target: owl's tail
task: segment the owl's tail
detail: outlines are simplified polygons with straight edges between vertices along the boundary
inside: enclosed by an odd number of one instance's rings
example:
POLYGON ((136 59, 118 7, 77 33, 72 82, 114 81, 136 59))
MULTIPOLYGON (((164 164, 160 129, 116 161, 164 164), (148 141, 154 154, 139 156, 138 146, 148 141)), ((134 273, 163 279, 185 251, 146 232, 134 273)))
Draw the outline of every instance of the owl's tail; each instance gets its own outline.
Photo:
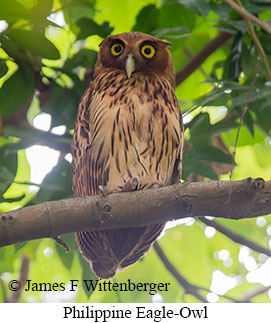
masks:
POLYGON ((117 270, 120 270, 138 261, 149 249, 160 234, 164 227, 164 224, 155 224, 144 227, 95 231, 85 231, 76 233, 77 242, 83 256, 90 264, 91 269, 99 278, 108 279, 114 276, 117 270))

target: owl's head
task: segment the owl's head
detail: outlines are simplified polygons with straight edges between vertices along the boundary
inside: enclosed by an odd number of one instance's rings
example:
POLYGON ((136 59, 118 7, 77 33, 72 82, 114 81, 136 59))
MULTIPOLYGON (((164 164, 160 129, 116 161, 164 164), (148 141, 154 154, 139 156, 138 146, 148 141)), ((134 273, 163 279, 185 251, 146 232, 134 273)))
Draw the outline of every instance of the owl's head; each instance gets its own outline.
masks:
POLYGON ((169 50, 167 48, 173 44, 165 40, 161 40, 150 35, 139 32, 127 32, 122 34, 112 35, 101 41, 98 58, 95 71, 95 75, 99 74, 103 68, 112 68, 120 70, 127 74, 128 78, 133 77, 134 73, 153 74, 163 76, 169 80, 174 87, 175 85, 175 75, 172 61, 169 50))

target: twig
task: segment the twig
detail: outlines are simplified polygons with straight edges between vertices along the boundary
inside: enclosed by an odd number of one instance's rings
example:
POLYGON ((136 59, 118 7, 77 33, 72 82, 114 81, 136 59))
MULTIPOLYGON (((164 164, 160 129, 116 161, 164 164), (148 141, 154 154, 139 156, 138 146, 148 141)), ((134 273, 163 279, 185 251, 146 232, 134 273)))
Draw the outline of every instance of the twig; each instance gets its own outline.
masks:
MULTIPOLYGON (((244 18, 247 24, 250 35, 258 50, 262 60, 266 69, 268 74, 269 80, 271 80, 271 73, 267 58, 262 46, 258 38, 254 29, 254 27, 250 20, 246 17, 244 18)), ((240 0, 237 0, 238 4, 239 2, 240 7, 242 7, 242 4, 240 0)))
POLYGON ((270 288, 271 290, 271 285, 268 286, 258 287, 247 292, 240 298, 240 302, 246 303, 244 302, 250 302, 251 299, 257 296, 266 293, 270 288))
POLYGON ((243 120, 248 108, 248 105, 251 93, 255 85, 257 73, 259 68, 259 64, 257 63, 253 77, 251 81, 250 88, 248 92, 246 101, 243 106, 242 108, 239 125, 237 131, 236 137, 235 139, 234 150, 232 154, 232 165, 230 173, 230 181, 232 180, 233 168, 234 168, 233 165, 235 164, 235 160, 237 145, 239 137, 241 127, 243 123, 243 120))
POLYGON ((180 273, 169 260, 162 249, 156 241, 154 244, 154 248, 157 254, 165 266, 168 270, 176 279, 183 288, 184 289, 186 294, 188 294, 192 295, 196 298, 204 303, 207 303, 207 300, 197 291, 201 288, 188 282, 180 273))
MULTIPOLYGON (((117 289, 115 292, 117 299, 118 303, 122 303, 122 302, 119 291, 117 289)), ((117 283, 117 281, 115 277, 113 279, 114 283, 117 283)))
POLYGON ((220 33, 220 34, 205 45, 180 71, 176 73, 176 83, 177 87, 179 85, 186 79, 197 69, 202 65, 207 58, 219 48, 229 39, 234 35, 229 33, 223 32, 220 33))
MULTIPOLYGON (((194 55, 193 54, 188 47, 188 45, 187 47, 184 43, 183 48, 183 49, 188 58, 193 59, 194 55)), ((203 75, 206 79, 207 80, 211 79, 209 77, 209 76, 202 66, 199 66, 199 69, 203 75)))
POLYGON ((9 303, 17 303, 19 300, 24 289, 24 287, 28 278, 29 270, 30 259, 26 256, 23 256, 22 261, 20 273, 20 276, 18 280, 20 283, 21 284, 19 289, 18 290, 13 292, 7 297, 6 302, 9 303))
POLYGON ((245 19, 248 19, 252 21, 258 25, 268 33, 271 34, 271 26, 269 26, 269 24, 261 20, 247 11, 244 7, 239 6, 238 4, 231 0, 224 0, 225 4, 226 3, 241 16, 245 19))
POLYGON ((263 247, 240 235, 232 231, 215 221, 214 220, 212 221, 205 218, 200 218, 200 221, 211 227, 215 228, 215 229, 229 238, 236 243, 244 245, 257 252, 265 254, 270 257, 271 257, 271 250, 268 249, 263 247))
POLYGON ((57 237, 55 237, 54 240, 67 251, 65 252, 68 253, 70 252, 70 248, 68 246, 61 238, 57 237))
POLYGON ((7 296, 5 286, 3 281, 0 276, 0 285, 2 290, 3 302, 4 303, 8 302, 7 301, 7 296))

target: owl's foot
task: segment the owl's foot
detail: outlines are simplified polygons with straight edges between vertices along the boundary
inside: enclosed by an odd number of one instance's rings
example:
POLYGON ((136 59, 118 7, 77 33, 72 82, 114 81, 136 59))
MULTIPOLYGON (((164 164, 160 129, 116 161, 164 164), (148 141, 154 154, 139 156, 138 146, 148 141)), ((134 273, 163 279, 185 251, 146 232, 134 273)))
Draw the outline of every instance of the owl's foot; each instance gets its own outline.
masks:
POLYGON ((103 196, 106 196, 110 194, 119 192, 120 190, 113 189, 105 186, 103 185, 99 185, 98 188, 100 192, 103 196))
POLYGON ((140 180, 138 176, 134 176, 130 178, 125 184, 122 188, 121 192, 126 192, 131 191, 138 190, 140 185, 140 180))
POLYGON ((63 240, 58 237, 55 237, 54 240, 61 246, 65 249, 67 253, 70 252, 70 248, 68 246, 63 240))
POLYGON ((165 186, 164 182, 160 181, 156 181, 158 182, 149 183, 146 187, 146 189, 152 189, 159 188, 165 186))

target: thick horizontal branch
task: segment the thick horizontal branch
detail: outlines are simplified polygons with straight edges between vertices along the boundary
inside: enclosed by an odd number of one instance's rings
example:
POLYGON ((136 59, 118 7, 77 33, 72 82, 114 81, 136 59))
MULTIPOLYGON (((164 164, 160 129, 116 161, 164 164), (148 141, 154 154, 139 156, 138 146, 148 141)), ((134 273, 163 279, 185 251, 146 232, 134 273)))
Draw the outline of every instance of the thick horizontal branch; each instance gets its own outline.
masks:
POLYGON ((162 223, 170 220, 188 217, 198 217, 209 216, 236 219, 255 217, 271 213, 271 181, 266 182, 262 179, 249 179, 239 181, 217 181, 177 184, 171 186, 148 190, 113 194, 106 196, 94 196, 49 202, 0 214, 0 247, 24 241, 49 237, 55 238, 62 234, 90 229, 95 230, 143 226, 154 223, 162 223))

